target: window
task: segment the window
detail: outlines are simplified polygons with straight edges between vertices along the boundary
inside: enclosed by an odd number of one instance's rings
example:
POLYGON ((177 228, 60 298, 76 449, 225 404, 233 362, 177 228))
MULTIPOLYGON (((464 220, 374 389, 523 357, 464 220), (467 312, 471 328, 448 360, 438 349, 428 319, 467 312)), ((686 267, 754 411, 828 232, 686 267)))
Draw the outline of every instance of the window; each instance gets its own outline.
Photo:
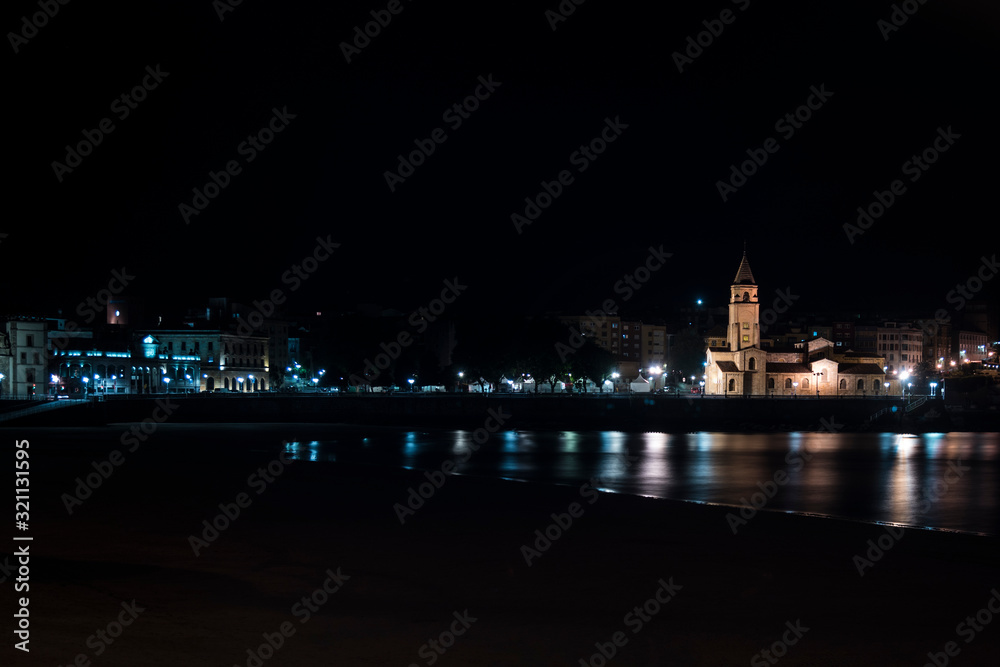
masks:
POLYGON ((742 328, 746 330, 748 330, 750 327, 749 322, 743 322, 742 324, 742 328))
POLYGON ((171 341, 169 342, 168 343, 168 349, 169 351, 173 351, 173 342, 171 341))
POLYGON ((775 382, 774 378, 769 378, 767 382, 767 388, 770 389, 774 389, 775 387, 775 382))
POLYGON ((735 391, 735 379, 730 378, 728 382, 728 391, 735 391))
POLYGON ((791 378, 786 378, 785 383, 785 388, 787 389, 791 389, 792 387, 792 382, 791 378))
POLYGON ((743 335, 742 337, 742 341, 745 342, 749 342, 749 336, 747 335, 743 335))
POLYGON ((906 354, 901 354, 901 361, 907 361, 908 359, 907 360, 908 355, 906 354))
POLYGON ((752 371, 758 370, 757 369, 757 365, 756 358, 752 357, 750 357, 748 365, 748 369, 752 371))
POLYGON ((864 389, 864 383, 862 379, 857 380, 857 390, 859 391, 863 391, 864 389))
POLYGON ((181 352, 186 351, 186 341, 182 341, 181 346, 181 352))
POLYGON ((35 364, 41 364, 40 358, 40 354, 36 351, 33 355, 33 359, 35 364))
POLYGON ((200 350, 200 343, 199 341, 195 341, 194 344, 194 350, 195 352, 199 352, 200 350))
POLYGON ((808 389, 809 387, 809 382, 808 378, 803 378, 801 385, 803 389, 808 389))
POLYGON ((209 341, 207 345, 208 352, 209 351, 213 351, 213 349, 214 343, 211 341, 209 341))
POLYGON ((25 378, 26 382, 35 382, 35 370, 30 368, 25 370, 25 378))
POLYGON ((840 390, 846 390, 846 379, 840 379, 839 386, 840 390))
POLYGON ((20 361, 23 365, 27 363, 27 353, 23 351, 20 354, 20 361))
POLYGON ((34 346, 33 339, 33 335, 26 335, 26 346, 28 347, 32 347, 34 346))
POLYGON ((872 390, 874 393, 878 393, 881 384, 879 380, 877 380, 879 379, 873 380, 872 390))

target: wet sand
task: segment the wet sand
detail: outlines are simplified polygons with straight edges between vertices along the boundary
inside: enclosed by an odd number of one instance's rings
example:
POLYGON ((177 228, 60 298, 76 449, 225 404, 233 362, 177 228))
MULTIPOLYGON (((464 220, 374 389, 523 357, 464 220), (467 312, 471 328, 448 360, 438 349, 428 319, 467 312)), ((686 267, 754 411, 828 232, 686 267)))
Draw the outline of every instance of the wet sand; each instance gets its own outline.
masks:
MULTIPOLYGON (((891 540, 882 526, 761 511, 732 534, 726 508, 500 480, 448 476, 402 524, 393 506, 428 481, 423 473, 305 462, 285 464, 271 480, 247 477, 275 457, 251 447, 244 462, 169 451, 153 438, 69 516, 60 497, 82 471, 61 452, 43 450, 44 437, 30 434, 34 444, 31 585, 31 656, 4 646, 4 664, 70 665, 78 655, 96 665, 602 665, 598 642, 618 665, 687 665, 774 664, 758 653, 767 648, 784 665, 921 665, 952 640, 955 665, 1000 665, 1000 615, 974 632, 959 623, 983 609, 1000 583, 1000 539, 923 530, 904 530, 891 540), (238 516, 195 556, 189 537, 219 513, 218 503, 239 503, 239 493, 248 494, 238 516), (879 537, 888 548, 860 577, 854 556, 862 556, 879 537), (131 623, 108 645, 95 632, 115 632, 119 616, 131 623), (266 632, 281 647, 256 661, 266 632), (121 606, 135 599, 134 621, 121 606), (554 541, 534 543, 547 528, 554 541), (524 545, 538 548, 526 564, 524 545), (558 514, 566 528, 552 527, 558 514), (301 603, 309 595, 314 612, 301 603)), ((13 613, 11 581, 6 582, 4 614, 13 613)))

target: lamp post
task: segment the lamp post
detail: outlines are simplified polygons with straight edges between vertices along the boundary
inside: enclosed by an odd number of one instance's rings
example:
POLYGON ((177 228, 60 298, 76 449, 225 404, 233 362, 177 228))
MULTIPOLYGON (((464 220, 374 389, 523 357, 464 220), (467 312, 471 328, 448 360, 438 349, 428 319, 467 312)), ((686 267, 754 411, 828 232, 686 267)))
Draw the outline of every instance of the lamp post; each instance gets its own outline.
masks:
POLYGON ((163 383, 164 382, 166 387, 165 392, 169 394, 169 384, 171 380, 171 378, 165 376, 163 379, 163 383))
POLYGON ((890 396, 889 390, 890 384, 887 380, 884 384, 887 401, 889 400, 890 396))
POLYGON ((822 372, 815 372, 811 374, 813 374, 816 387, 816 395, 818 399, 820 396, 820 377, 822 377, 822 372))
POLYGON ((936 382, 932 382, 930 383, 931 395, 932 397, 936 396, 936 390, 937 384, 936 382))
POLYGON ((792 385, 793 389, 792 396, 794 399, 796 396, 796 391, 798 386, 798 382, 793 382, 792 385))

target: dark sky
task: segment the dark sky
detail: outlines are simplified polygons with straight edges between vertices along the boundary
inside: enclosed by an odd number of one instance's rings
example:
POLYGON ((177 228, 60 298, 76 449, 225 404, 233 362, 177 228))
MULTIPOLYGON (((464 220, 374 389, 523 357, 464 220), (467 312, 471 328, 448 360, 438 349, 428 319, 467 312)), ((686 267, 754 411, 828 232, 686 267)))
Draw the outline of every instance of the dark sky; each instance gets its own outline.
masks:
MULTIPOLYGON (((912 307, 933 311, 996 250, 995 202, 998 150, 995 97, 1000 9, 988 1, 927 2, 886 38, 877 23, 893 13, 892 2, 767 3, 757 0, 680 3, 681 7, 590 0, 552 28, 544 12, 558 8, 557 0, 525 4, 401 2, 402 10, 347 63, 341 46, 387 2, 288 3, 246 0, 219 19, 217 3, 68 3, 15 52, 7 34, 7 118, 8 212, 0 226, 0 263, 5 269, 0 311, 74 305, 106 286, 113 270, 125 267, 135 276, 127 291, 164 310, 223 294, 248 301, 282 288, 294 310, 337 310, 370 301, 405 311, 439 296, 445 279, 461 279, 461 308, 513 312, 594 308, 613 297, 624 311, 689 304, 697 297, 723 304, 745 242, 764 298, 776 288, 791 287, 803 309, 912 307), (852 245, 842 227, 897 178, 907 189, 852 245), (510 218, 564 169, 574 180, 520 235, 510 218), (392 192, 383 174, 439 127, 448 138, 392 192), (178 210, 233 159, 242 170, 188 225, 178 210), (716 185, 770 137, 779 148, 724 202, 716 185), (52 166, 106 117, 115 127, 60 183, 52 166), (674 254, 628 302, 614 284, 644 263, 651 245, 674 254), (281 276, 327 236, 342 245, 296 290, 281 276), (949 127, 960 137, 914 183, 902 165, 949 127), (570 154, 599 135, 608 117, 628 126, 582 173, 570 154), (727 9, 733 20, 679 73, 673 57, 727 9), (251 162, 239 145, 271 121, 275 107, 295 116, 251 162), (442 114, 475 91, 480 75, 500 84, 456 129, 442 114), (793 134, 774 124, 808 100, 812 85, 832 93, 793 134), (156 67, 167 74, 124 119, 120 98, 156 67)), ((19 31, 38 4, 20 1, 4 6, 4 32, 19 31)))

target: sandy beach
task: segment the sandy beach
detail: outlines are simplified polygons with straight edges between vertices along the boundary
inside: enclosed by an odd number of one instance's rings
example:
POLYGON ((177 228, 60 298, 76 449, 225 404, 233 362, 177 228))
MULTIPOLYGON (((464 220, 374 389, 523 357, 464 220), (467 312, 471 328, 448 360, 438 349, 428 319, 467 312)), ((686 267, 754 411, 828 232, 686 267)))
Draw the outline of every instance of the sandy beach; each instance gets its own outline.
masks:
MULTIPOLYGON (((954 665, 995 665, 1000 657, 1000 619, 987 607, 1000 585, 1000 540, 993 537, 909 529, 763 511, 732 528, 734 508, 601 493, 589 485, 560 487, 453 475, 432 479, 422 472, 296 461, 285 463, 254 443, 268 442, 269 428, 236 425, 233 436, 248 438, 247 460, 223 464, 207 455, 170 451, 182 434, 151 440, 70 514, 61 498, 81 471, 71 452, 47 446, 58 431, 23 429, 17 435, 32 441, 31 654, 4 647, 5 664, 52 665, 700 665, 924 665, 930 652, 954 665)), ((11 577, 3 584, 6 614, 14 606, 11 577)), ((300 426, 305 438, 325 427, 300 426)))

